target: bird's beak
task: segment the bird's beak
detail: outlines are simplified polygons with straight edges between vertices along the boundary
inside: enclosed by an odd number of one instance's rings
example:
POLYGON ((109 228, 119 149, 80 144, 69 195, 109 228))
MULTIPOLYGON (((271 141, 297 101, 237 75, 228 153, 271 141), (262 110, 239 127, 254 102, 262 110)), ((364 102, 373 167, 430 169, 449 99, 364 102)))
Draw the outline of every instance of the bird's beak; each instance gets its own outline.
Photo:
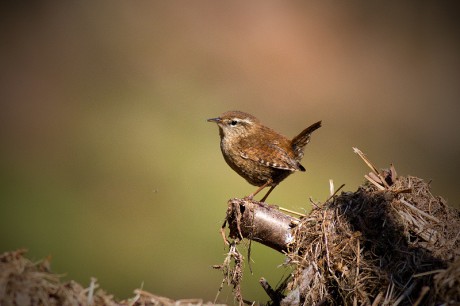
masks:
POLYGON ((217 117, 218 118, 213 118, 207 119, 207 122, 212 122, 219 123, 221 122, 221 118, 217 117))

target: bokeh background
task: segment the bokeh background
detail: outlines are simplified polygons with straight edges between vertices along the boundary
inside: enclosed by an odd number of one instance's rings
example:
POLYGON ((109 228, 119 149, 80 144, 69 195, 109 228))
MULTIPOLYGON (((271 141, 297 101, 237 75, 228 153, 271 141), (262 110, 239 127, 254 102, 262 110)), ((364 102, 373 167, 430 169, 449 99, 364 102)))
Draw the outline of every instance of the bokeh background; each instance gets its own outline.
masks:
MULTIPOLYGON (((214 1, 20 1, 1 4, 0 15, 0 142, 0 252, 26 247, 33 260, 52 255, 52 270, 86 285, 94 275, 104 289, 119 298, 130 298, 137 287, 172 298, 200 298, 213 301, 223 276, 210 265, 222 263, 226 251, 218 231, 223 220, 228 198, 247 195, 255 190, 226 165, 219 150, 218 128, 205 120, 234 109, 250 112, 273 128, 291 137, 313 122, 323 119, 323 127, 315 133, 302 162, 308 172, 292 175, 272 193, 268 201, 299 211, 310 209, 309 197, 319 202, 327 198, 330 178, 337 185, 346 184, 344 190, 354 191, 369 170, 352 151, 352 145, 361 148, 381 169, 394 162, 399 173, 432 180, 433 194, 441 195, 457 208, 460 192, 458 185, 460 142, 460 55, 458 9, 436 2, 348 2, 214 1)), ((263 275, 274 286, 288 270, 280 266, 283 256, 254 243, 252 253, 254 274, 244 274, 243 291, 246 299, 267 300, 257 281, 263 275)), ((227 288, 219 297, 220 302, 234 302, 227 288)))

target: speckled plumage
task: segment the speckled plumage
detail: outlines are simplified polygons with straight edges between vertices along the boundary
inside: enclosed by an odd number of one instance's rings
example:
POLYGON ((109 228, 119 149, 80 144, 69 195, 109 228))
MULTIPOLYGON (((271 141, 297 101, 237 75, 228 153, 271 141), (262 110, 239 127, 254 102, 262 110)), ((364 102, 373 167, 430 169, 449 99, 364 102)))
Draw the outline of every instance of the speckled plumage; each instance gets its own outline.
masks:
POLYGON ((255 193, 248 197, 252 197, 265 187, 272 186, 262 201, 264 201, 273 188, 288 176, 296 171, 305 171, 305 168, 299 163, 303 156, 304 147, 309 142, 311 133, 321 126, 321 121, 314 124, 304 130, 297 136, 291 140, 271 129, 261 124, 257 118, 249 114, 239 111, 229 111, 216 118, 209 119, 208 121, 217 123, 219 127, 221 150, 225 160, 230 167, 251 184, 260 187, 255 193))

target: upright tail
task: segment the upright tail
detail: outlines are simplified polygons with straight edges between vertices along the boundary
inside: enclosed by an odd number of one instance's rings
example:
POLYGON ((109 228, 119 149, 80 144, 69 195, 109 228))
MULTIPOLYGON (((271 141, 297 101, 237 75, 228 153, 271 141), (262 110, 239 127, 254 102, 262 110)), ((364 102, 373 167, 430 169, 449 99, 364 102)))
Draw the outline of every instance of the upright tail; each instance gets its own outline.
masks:
POLYGON ((321 127, 321 121, 318 121, 310 126, 303 130, 300 134, 293 138, 292 142, 292 146, 297 160, 299 160, 303 157, 304 153, 304 147, 308 144, 310 140, 310 136, 312 132, 321 127))

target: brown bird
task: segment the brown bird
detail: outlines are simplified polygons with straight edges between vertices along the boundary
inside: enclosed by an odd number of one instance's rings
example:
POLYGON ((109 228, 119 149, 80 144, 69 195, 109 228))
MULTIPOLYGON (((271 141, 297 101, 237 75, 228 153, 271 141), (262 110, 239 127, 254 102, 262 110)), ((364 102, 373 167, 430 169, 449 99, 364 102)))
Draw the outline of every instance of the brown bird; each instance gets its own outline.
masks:
POLYGON ((321 121, 316 122, 304 130, 298 135, 291 140, 271 129, 261 124, 257 118, 249 114, 239 111, 229 111, 216 118, 208 119, 207 122, 215 122, 219 127, 219 131, 221 140, 220 145, 223 156, 228 165, 251 184, 260 187, 247 198, 251 199, 264 188, 269 186, 271 187, 261 201, 265 201, 274 188, 289 175, 296 171, 305 171, 305 168, 299 163, 304 154, 304 147, 309 143, 311 133, 321 126, 321 121))

